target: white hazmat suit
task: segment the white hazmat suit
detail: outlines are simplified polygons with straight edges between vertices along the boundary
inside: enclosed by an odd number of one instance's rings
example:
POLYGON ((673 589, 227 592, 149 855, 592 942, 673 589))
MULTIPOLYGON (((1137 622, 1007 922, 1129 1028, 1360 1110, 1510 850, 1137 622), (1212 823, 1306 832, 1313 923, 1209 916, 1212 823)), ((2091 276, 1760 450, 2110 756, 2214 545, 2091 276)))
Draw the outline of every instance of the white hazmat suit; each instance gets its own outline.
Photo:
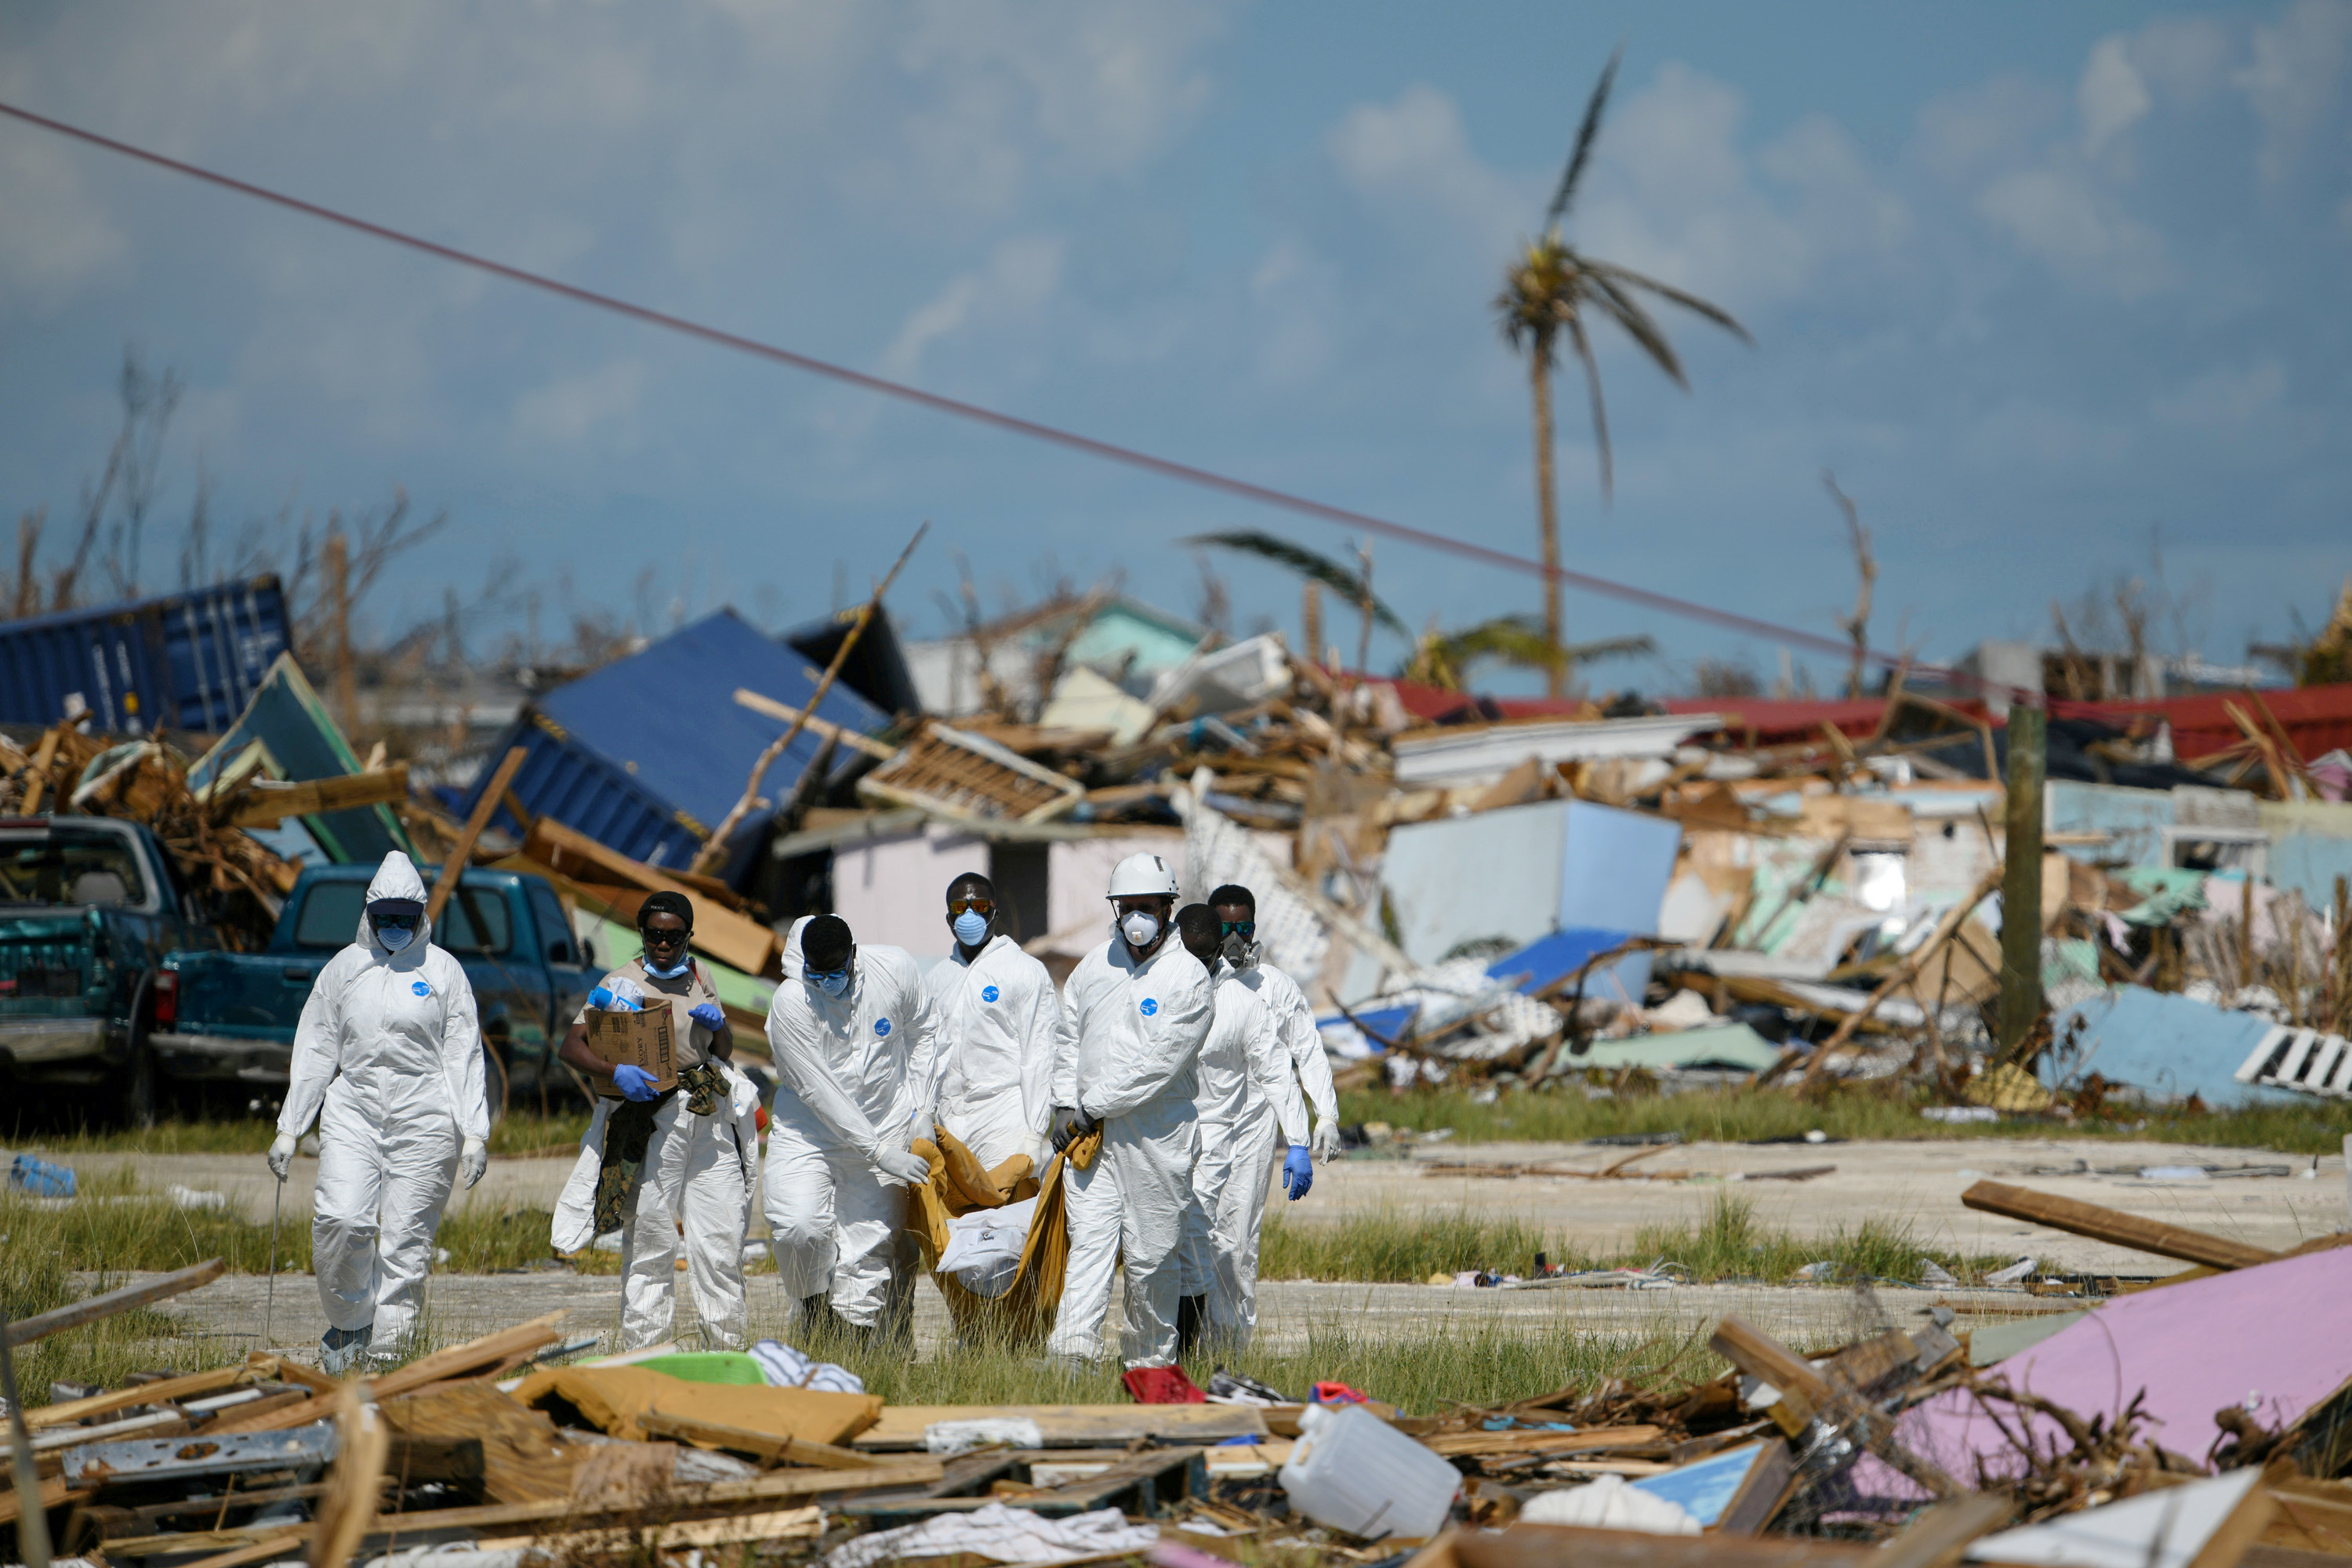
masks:
POLYGON ((1311 1144, 1318 1163, 1338 1157, 1340 1151, 1337 1094, 1332 1069, 1310 1006, 1300 986, 1284 971, 1261 962, 1239 971, 1245 977, 1257 975, 1260 992, 1276 1018, 1276 1026, 1305 1098, 1314 1112, 1311 1144))
POLYGON ((908 1188, 882 1170, 877 1160, 886 1148, 904 1152, 911 1142, 915 1116, 929 1113, 934 1036, 920 972, 910 955, 895 946, 858 944, 849 988, 837 999, 803 978, 798 924, 787 942, 786 974, 772 1003, 767 1032, 777 1077, 762 1185, 763 1204, 788 1303, 829 1292, 833 1310, 850 1325, 880 1327, 890 1296, 908 1188))
POLYGON ((1126 1321, 1120 1355, 1128 1367, 1171 1364, 1175 1361, 1181 1249, 1199 1148, 1197 1061, 1215 1016, 1207 972, 1170 930, 1150 956, 1139 962, 1118 936, 1081 959, 1064 988, 1071 1041, 1056 1060, 1052 1100, 1056 1106, 1074 1108, 1102 1124, 1103 1146, 1090 1168, 1065 1173, 1070 1247, 1064 1292, 1046 1349, 1051 1356, 1097 1360, 1115 1264, 1124 1256, 1126 1321))
POLYGON ((1207 1329, 1213 1338, 1234 1346, 1245 1342, 1254 1326, 1257 1255, 1272 1167, 1272 1140, 1278 1132, 1285 1145, 1306 1145, 1309 1137, 1307 1113, 1263 969, 1237 972, 1221 963, 1213 983, 1215 1017, 1199 1062, 1200 1088, 1195 1102, 1200 1122, 1201 1155, 1194 1173, 1194 1201, 1187 1219, 1181 1294, 1206 1297, 1207 1329))
POLYGON ((1027 1154, 1040 1173, 1052 1152, 1045 1138, 1052 1107, 1052 1076, 1068 1029, 1059 997, 1045 966, 1000 932, 967 964, 960 947, 929 974, 930 1013, 937 1043, 936 1111, 940 1124, 966 1144, 983 1169, 992 1169, 1015 1154, 1027 1154))
MULTIPOLYGON (((278 1131, 298 1139, 317 1118, 320 1147, 313 1216, 314 1269, 323 1311, 331 1328, 348 1332, 372 1326, 370 1354, 394 1355, 414 1322, 440 1217, 457 1172, 461 1142, 478 1146, 489 1133, 482 1048, 473 993, 459 961, 431 943, 429 921, 401 952, 383 946, 363 910, 356 939, 320 971, 298 1025, 278 1131)), ((389 853, 367 890, 367 901, 426 899, 425 886, 405 855, 389 853)))

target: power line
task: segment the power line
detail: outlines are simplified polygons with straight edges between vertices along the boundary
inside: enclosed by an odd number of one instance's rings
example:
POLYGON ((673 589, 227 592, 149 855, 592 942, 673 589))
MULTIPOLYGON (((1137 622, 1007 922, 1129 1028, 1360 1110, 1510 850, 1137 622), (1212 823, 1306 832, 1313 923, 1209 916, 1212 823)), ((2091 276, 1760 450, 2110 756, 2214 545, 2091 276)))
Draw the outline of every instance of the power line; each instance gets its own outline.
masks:
MULTIPOLYGON (((0 113, 37 128, 379 239, 677 333, 949 415, 1244 500, 1536 577, 1548 577, 1581 591, 1846 660, 1855 652, 1849 642, 1534 560, 1317 500, 921 389, 628 301, 425 238, 106 136, 0 100, 0 113)), ((1888 669, 1907 666, 1916 674, 1950 679, 1954 672, 1914 662, 1900 655, 1865 648, 1864 661, 1888 669)))

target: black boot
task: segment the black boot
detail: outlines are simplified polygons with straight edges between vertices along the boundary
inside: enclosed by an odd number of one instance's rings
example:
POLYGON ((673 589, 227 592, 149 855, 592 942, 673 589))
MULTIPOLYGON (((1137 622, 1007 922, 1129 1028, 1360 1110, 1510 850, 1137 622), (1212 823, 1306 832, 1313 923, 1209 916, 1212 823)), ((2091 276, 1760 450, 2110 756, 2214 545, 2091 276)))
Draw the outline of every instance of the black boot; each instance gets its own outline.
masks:
POLYGON ((1180 1355, 1191 1352, 1198 1342, 1206 1321, 1206 1296, 1202 1295, 1180 1297, 1177 1322, 1177 1349, 1180 1355))

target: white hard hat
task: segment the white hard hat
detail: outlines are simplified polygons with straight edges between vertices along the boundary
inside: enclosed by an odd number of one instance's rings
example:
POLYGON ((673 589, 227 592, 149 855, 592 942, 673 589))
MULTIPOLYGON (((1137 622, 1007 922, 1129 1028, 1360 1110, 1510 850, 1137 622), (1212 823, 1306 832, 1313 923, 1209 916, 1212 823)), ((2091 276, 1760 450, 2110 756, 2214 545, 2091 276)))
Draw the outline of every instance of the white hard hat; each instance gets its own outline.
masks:
POLYGON ((1139 852, 1122 859, 1114 869, 1107 895, 1108 899, 1144 896, 1176 896, 1179 890, 1174 872, 1160 856, 1139 852))

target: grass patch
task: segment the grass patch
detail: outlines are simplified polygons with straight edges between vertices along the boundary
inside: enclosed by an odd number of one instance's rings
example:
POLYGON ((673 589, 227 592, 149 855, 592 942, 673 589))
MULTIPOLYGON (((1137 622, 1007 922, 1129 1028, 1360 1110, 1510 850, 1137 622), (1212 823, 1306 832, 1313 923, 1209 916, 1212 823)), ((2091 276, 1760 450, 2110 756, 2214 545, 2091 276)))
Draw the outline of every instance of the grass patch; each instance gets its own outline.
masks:
MULTIPOLYGON (((142 1191, 133 1169, 78 1172, 79 1196, 69 1201, 38 1200, 11 1190, 0 1195, 0 1231, 8 1237, 3 1250, 13 1258, 31 1248, 56 1258, 62 1272, 166 1271, 183 1268, 218 1256, 236 1272, 267 1273, 272 1243, 268 1222, 247 1220, 236 1211, 179 1207, 165 1194, 142 1191)), ((310 1215, 289 1211, 281 1216, 276 1249, 278 1269, 306 1272, 311 1268, 310 1215)))
POLYGON ((1902 1141, 1981 1138, 2082 1138, 2193 1143, 2314 1154, 2336 1153, 2344 1137, 2339 1111, 2319 1102, 2197 1112, 2168 1110, 2077 1118, 2009 1117, 1996 1122, 1949 1124, 1929 1121, 1918 1113, 1931 1100, 1901 1090, 1856 1086, 1810 1101, 1777 1091, 1733 1089, 1661 1096, 1621 1096, 1595 1100, 1574 1089, 1509 1092, 1489 1104, 1474 1104, 1465 1090, 1420 1089, 1397 1097, 1379 1089, 1350 1090, 1340 1098, 1343 1122, 1383 1121, 1402 1131, 1449 1130, 1461 1142, 1570 1142, 1634 1133, 1678 1132, 1690 1142, 1739 1142, 1797 1137, 1817 1129, 1834 1138, 1902 1141))
POLYGON ((2014 1260, 2011 1257, 1962 1255, 1922 1246, 1906 1223, 1872 1217, 1854 1229, 1808 1237, 1759 1224, 1751 1199, 1719 1191, 1697 1222, 1643 1226, 1622 1252, 1598 1253, 1511 1216, 1464 1211, 1405 1213, 1386 1209, 1318 1225, 1269 1215, 1262 1236, 1261 1279, 1414 1282, 1476 1268, 1530 1275, 1538 1251, 1558 1265, 1574 1269, 1674 1264, 1697 1282, 1748 1279, 1784 1283, 1801 1268, 1822 1260, 1834 1264, 1834 1278, 1916 1280, 1928 1260, 1969 1283, 2014 1260))
MULTIPOLYGON (((1533 1332, 1484 1324, 1473 1329, 1394 1340, 1368 1340, 1336 1327, 1311 1331, 1307 1347, 1294 1351, 1244 1350, 1186 1358, 1184 1369, 1202 1387, 1221 1364, 1303 1400, 1315 1381, 1339 1380, 1416 1415, 1440 1414, 1458 1403, 1494 1403, 1615 1377, 1640 1385, 1706 1375, 1719 1369, 1697 1336, 1590 1334, 1561 1326, 1533 1332)), ((1038 1348, 952 1347, 922 1361, 844 1338, 782 1335, 821 1359, 836 1361, 865 1378, 866 1390, 894 1404, 982 1405, 1126 1403, 1128 1397, 1113 1367, 1073 1373, 1047 1363, 1038 1348)), ((780 1325, 755 1324, 753 1334, 781 1333, 780 1325)), ((1107 1327, 1115 1334, 1119 1321, 1116 1313, 1107 1327)))
MULTIPOLYGON (((273 1118, 254 1115, 201 1120, 164 1120, 145 1130, 80 1126, 68 1130, 33 1130, 20 1125, 8 1146, 54 1156, 82 1153, 184 1154, 265 1154, 277 1133, 273 1118)), ((509 1157, 550 1153, 575 1149, 587 1128, 591 1112, 584 1108, 554 1111, 543 1118, 535 1111, 511 1111, 493 1128, 488 1145, 492 1155, 509 1157)))

